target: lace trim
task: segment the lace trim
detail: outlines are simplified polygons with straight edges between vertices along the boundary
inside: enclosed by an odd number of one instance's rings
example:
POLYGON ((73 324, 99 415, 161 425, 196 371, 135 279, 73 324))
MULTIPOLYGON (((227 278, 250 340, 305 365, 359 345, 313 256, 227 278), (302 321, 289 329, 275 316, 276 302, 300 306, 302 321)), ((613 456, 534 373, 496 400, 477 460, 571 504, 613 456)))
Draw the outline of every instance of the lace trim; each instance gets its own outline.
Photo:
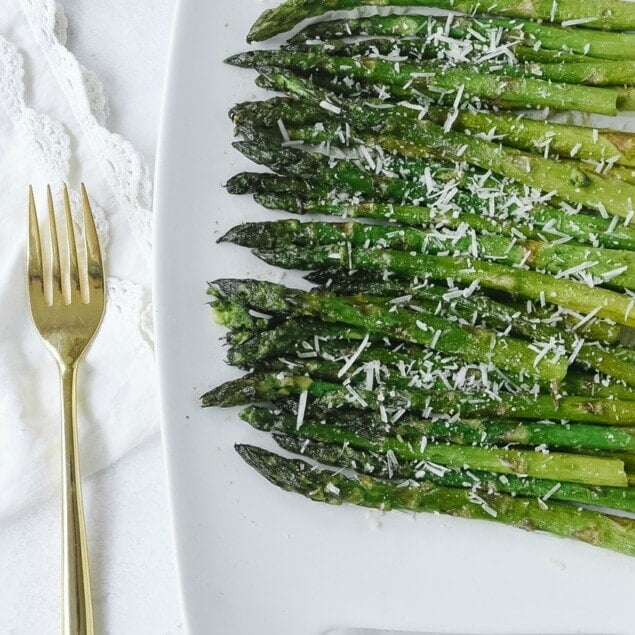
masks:
POLYGON ((37 43, 42 49, 54 75, 84 133, 94 155, 98 157, 105 177, 118 201, 125 211, 128 222, 148 262, 150 258, 151 236, 151 205, 152 189, 149 171, 143 159, 131 144, 119 135, 110 132, 104 126, 108 113, 107 104, 102 86, 94 74, 82 67, 74 57, 64 46, 66 39, 66 18, 54 0, 20 0, 20 6, 31 27, 37 43))
MULTIPOLYGON (((64 46, 68 24, 62 8, 52 0, 20 0, 20 5, 49 64, 93 151, 97 156, 105 177, 123 210, 126 218, 148 263, 150 258, 151 236, 151 206, 152 190, 149 172, 142 157, 131 144, 119 135, 109 132, 104 126, 108 116, 108 107, 102 84, 93 72, 82 67, 64 46)), ((36 112, 25 104, 24 65, 22 55, 13 44, 0 36, 0 103, 15 124, 22 127, 26 137, 40 155, 51 181, 68 181, 72 153, 70 139, 63 125, 46 114, 36 112)), ((145 301, 128 306, 124 298, 131 295, 123 290, 130 290, 131 281, 110 278, 109 285, 113 292, 111 301, 120 296, 119 307, 138 328, 144 342, 152 348, 153 342, 149 293, 139 285, 134 294, 145 301), (115 292, 118 285, 123 289, 120 295, 115 292)), ((109 242, 109 225, 104 210, 93 204, 95 219, 104 252, 109 242)), ((74 214, 81 214, 81 201, 77 192, 70 191, 74 214)))

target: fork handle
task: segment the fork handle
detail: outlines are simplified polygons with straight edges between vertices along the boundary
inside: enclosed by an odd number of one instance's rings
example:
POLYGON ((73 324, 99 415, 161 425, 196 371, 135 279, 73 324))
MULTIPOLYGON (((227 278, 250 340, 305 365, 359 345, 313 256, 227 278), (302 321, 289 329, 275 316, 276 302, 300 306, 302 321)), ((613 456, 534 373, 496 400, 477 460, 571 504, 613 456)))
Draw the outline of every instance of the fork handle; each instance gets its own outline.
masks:
POLYGON ((62 635, 93 635, 94 631, 90 584, 88 554, 81 486, 76 410, 76 388, 77 364, 68 365, 60 364, 62 408, 62 533, 63 538, 62 587, 63 598, 62 615, 62 635))

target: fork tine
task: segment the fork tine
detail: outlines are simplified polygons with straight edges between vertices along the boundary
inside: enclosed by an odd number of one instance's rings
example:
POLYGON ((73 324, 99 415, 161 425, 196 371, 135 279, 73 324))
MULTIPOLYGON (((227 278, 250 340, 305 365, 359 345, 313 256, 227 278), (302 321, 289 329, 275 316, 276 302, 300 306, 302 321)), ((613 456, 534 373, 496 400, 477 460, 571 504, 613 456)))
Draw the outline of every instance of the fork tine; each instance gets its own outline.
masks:
POLYGON ((55 217, 55 211, 51 188, 48 184, 47 189, 48 206, 50 230, 50 242, 52 285, 52 299, 54 304, 63 300, 62 293, 62 282, 60 268, 60 262, 59 247, 56 222, 55 217))
POLYGON ((81 187, 83 207, 84 230, 86 247, 86 251, 89 285, 90 289, 103 293, 104 283, 104 278, 100 248, 92 211, 85 186, 82 183, 81 187))
POLYGON ((28 246, 28 270, 29 288, 32 289, 37 285, 42 295, 44 294, 44 286, 41 245, 39 227, 35 201, 32 186, 29 186, 29 223, 28 246))
POLYGON ((71 304, 81 300, 81 291, 78 262, 78 258, 72 214, 68 188, 64 183, 63 192, 65 217, 70 276, 70 282, 71 304))

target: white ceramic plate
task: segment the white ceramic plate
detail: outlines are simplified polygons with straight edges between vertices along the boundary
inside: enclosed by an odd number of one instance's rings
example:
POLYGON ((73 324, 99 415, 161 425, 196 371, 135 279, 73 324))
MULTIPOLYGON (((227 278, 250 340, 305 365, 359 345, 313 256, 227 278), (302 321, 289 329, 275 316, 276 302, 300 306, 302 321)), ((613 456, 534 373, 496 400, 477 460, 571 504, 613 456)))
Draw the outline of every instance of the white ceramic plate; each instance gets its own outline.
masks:
POLYGON ((512 529, 492 523, 395 512, 381 516, 352 506, 335 507, 314 503, 276 489, 240 460, 232 448, 235 442, 267 443, 267 439, 237 419, 236 410, 201 410, 198 399, 207 389, 239 374, 224 364, 220 327, 212 326, 206 301, 206 281, 221 277, 257 277, 280 280, 280 273, 263 265, 244 248, 215 244, 215 238, 238 222, 276 216, 260 210, 250 197, 232 197, 221 186, 236 171, 255 168, 231 148, 232 128, 226 113, 233 103, 261 95, 253 86, 254 72, 223 66, 222 58, 246 48, 245 36, 252 21, 273 2, 253 0, 181 0, 175 27, 157 169, 156 212, 156 320, 162 392, 164 442, 169 474, 177 553, 186 621, 190 633, 205 635, 322 635, 331 630, 362 627, 402 630, 500 634, 541 633, 589 633, 623 635, 635 633, 635 560, 569 540, 512 529))

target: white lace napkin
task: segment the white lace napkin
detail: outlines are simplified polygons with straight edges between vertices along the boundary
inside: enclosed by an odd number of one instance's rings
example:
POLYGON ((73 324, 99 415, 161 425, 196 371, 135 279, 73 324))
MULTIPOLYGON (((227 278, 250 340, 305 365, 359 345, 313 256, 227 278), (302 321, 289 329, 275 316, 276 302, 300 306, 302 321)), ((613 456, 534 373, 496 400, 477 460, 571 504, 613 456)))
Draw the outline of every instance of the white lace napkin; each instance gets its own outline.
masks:
POLYGON ((101 85, 92 73, 81 67, 65 46, 67 25, 63 13, 53 0, 3 0, 0 15, 0 516, 9 514, 53 492, 59 482, 60 445, 59 402, 56 366, 30 321, 25 279, 26 208, 28 183, 33 183, 40 210, 45 212, 45 184, 52 183, 59 201, 61 183, 69 182, 76 209, 80 211, 77 194, 80 182, 87 183, 105 256, 108 298, 104 322, 79 372, 79 419, 83 474, 97 471, 117 459, 156 429, 157 409, 150 315, 150 289, 151 187, 146 165, 130 143, 106 130, 107 108, 101 85))

